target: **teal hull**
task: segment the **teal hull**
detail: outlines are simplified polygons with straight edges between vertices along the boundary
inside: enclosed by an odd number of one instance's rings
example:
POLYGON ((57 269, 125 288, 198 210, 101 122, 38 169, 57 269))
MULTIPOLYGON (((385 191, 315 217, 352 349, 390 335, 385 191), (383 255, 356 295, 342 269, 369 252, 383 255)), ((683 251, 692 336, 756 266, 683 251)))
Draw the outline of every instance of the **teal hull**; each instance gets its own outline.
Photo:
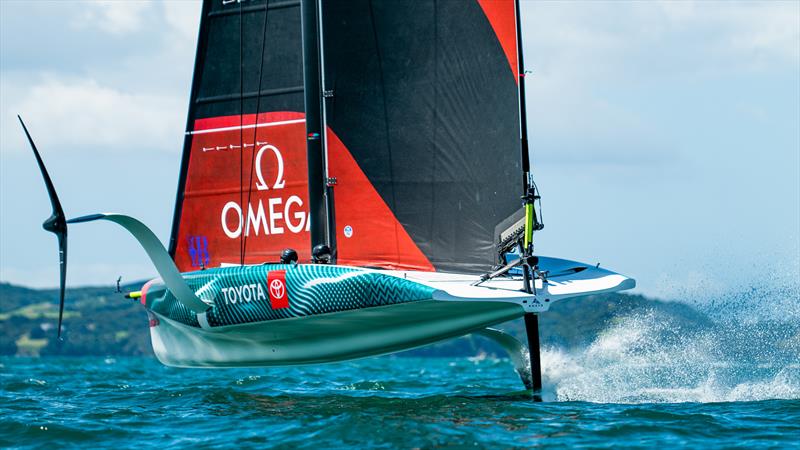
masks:
POLYGON ((246 367, 296 365, 333 362, 397 352, 468 334, 486 327, 518 318, 524 314, 522 307, 516 304, 497 302, 461 302, 427 300, 310 316, 201 329, 183 324, 152 312, 151 329, 152 344, 157 357, 165 365, 181 367, 246 367))

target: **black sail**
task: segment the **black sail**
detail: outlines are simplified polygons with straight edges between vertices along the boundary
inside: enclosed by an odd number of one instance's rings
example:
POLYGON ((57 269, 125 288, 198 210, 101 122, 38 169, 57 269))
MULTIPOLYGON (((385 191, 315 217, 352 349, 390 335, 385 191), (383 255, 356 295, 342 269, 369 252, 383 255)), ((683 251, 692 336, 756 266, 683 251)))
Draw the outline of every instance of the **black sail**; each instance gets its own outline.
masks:
POLYGON ((493 250, 495 225, 519 208, 521 174, 514 0, 326 0, 322 1, 325 105, 329 145, 329 176, 336 178, 335 195, 336 233, 340 263, 472 273, 485 271, 497 261, 493 250), (363 191, 372 189, 378 197, 372 198, 363 191))
POLYGON ((262 95, 259 112, 292 110, 302 112, 303 98, 302 54, 299 1, 263 0, 252 0, 239 3, 220 0, 207 0, 204 4, 201 35, 205 34, 199 49, 195 68, 197 89, 192 96, 191 119, 225 116, 243 113, 255 113, 259 101, 256 94, 260 85, 262 95), (265 21, 268 28, 264 32, 265 21))

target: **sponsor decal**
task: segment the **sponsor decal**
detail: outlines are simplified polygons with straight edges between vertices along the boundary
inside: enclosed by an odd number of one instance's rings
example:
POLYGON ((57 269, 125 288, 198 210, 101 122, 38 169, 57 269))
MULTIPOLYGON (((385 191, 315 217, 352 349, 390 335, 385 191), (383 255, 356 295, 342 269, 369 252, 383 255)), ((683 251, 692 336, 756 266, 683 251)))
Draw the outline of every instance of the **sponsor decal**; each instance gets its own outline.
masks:
MULTIPOLYGON (((298 234, 311 229, 307 211, 303 207, 303 200, 298 195, 292 195, 287 198, 277 197, 266 198, 266 206, 262 199, 258 200, 254 209, 254 203, 249 203, 245 212, 237 201, 229 201, 223 207, 220 215, 222 230, 229 239, 239 239, 244 231, 245 236, 273 235, 287 233, 298 234)), ((275 145, 265 145, 260 148, 255 157, 253 169, 256 177, 256 189, 260 191, 284 189, 286 185, 284 177, 284 160, 281 152, 275 145), (268 149, 275 158, 277 173, 276 178, 271 187, 265 180, 262 171, 262 156, 268 149)))
POLYGON ((281 153, 279 149, 272 145, 265 145, 260 148, 255 158, 254 167, 258 181, 256 186, 258 190, 266 190, 270 188, 265 181, 262 171, 261 159, 265 150, 271 150, 276 158, 277 170, 276 180, 273 185, 273 189, 281 189, 285 187, 284 172, 284 161, 281 153))
POLYGON ((266 296, 263 287, 261 283, 254 283, 252 284, 244 285, 227 288, 222 288, 221 291, 224 297, 226 305, 241 303, 248 303, 257 300, 265 300, 266 296))
POLYGON ((280 309, 289 307, 288 291, 285 280, 286 272, 285 270, 280 270, 276 271, 269 271, 267 277, 267 282, 270 302, 273 309, 280 309))
POLYGON ((345 225, 343 232, 345 237, 348 238, 352 237, 353 233, 353 229, 352 226, 348 225, 346 227, 345 225))
POLYGON ((245 236, 274 235, 288 233, 296 234, 309 230, 310 226, 306 211, 302 209, 303 201, 297 195, 291 195, 284 204, 283 198, 268 198, 266 209, 263 201, 259 199, 254 210, 252 203, 248 205, 246 216, 237 202, 229 201, 222 207, 221 218, 222 230, 229 239, 236 239, 241 237, 243 227, 245 236))
POLYGON ((188 251, 191 261, 191 265, 194 267, 206 268, 210 263, 210 256, 208 248, 208 240, 206 236, 188 236, 188 251))

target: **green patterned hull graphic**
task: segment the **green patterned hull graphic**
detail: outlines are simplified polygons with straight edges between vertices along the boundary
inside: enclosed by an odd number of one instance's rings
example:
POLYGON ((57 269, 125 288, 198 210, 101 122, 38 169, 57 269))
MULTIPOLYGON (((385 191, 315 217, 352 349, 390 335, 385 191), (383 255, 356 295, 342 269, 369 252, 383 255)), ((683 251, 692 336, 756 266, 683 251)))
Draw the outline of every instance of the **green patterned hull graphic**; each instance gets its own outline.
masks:
POLYGON ((166 365, 184 367, 245 367, 325 363, 396 352, 459 336, 522 316, 524 312, 520 305, 510 303, 474 301, 466 302, 433 300, 433 288, 402 278, 367 269, 329 265, 271 265, 218 268, 183 274, 188 285, 202 301, 211 306, 200 320, 194 312, 177 300, 162 284, 149 282, 143 299, 151 319, 151 337, 155 355, 166 365), (278 278, 285 290, 270 291, 270 282, 278 278))
POLYGON ((460 336, 500 323, 521 317, 525 312, 519 305, 499 302, 465 302, 423 300, 309 316, 221 327, 208 330, 200 329, 154 314, 157 324, 150 328, 153 347, 156 355, 163 364, 181 367, 250 367, 326 363, 397 352, 460 336))
MULTIPOLYGON (((212 328, 321 315, 346 311, 393 305, 432 299, 434 289, 415 282, 366 269, 329 265, 291 265, 269 264, 257 266, 242 266, 210 269, 183 274, 187 283, 199 298, 211 306, 206 315, 208 325, 212 328), (285 294, 288 299, 287 307, 277 307, 268 282, 270 275, 285 273, 285 294)), ((201 326, 195 313, 176 299, 162 284, 149 287, 145 298, 147 308, 159 316, 196 329, 201 326)))

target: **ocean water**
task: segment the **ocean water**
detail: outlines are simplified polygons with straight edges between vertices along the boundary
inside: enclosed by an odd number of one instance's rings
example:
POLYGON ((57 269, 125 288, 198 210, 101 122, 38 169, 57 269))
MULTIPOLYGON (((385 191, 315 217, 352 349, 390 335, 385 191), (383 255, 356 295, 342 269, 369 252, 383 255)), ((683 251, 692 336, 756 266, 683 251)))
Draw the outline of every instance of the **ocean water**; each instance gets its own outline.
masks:
POLYGON ((535 403, 528 397, 508 359, 383 357, 312 367, 201 370, 168 368, 149 358, 0 358, 0 448, 152 448, 175 447, 208 448, 420 448, 443 447, 459 448, 586 447, 594 448, 676 446, 687 448, 800 448, 800 337, 796 323, 770 320, 747 323, 737 319, 691 330, 646 312, 618 319, 586 347, 574 349, 545 348, 543 352, 545 403, 535 403))

